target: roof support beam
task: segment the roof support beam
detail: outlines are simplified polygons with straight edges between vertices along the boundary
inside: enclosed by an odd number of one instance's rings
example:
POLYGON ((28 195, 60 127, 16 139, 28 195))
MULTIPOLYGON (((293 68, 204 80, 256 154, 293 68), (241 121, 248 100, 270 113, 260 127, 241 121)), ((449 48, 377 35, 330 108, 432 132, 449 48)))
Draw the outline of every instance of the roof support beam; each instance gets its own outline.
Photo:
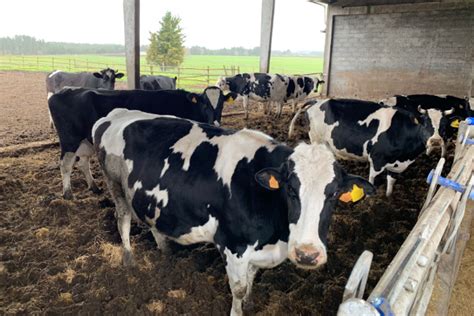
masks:
POLYGON ((262 0, 261 30, 260 51, 260 72, 267 73, 269 72, 270 61, 271 49, 272 37, 274 14, 275 0, 262 0))
POLYGON ((139 87, 140 65, 140 42, 139 38, 140 6, 140 0, 123 0, 124 20, 125 44, 126 61, 127 81, 129 89, 135 89, 139 87))

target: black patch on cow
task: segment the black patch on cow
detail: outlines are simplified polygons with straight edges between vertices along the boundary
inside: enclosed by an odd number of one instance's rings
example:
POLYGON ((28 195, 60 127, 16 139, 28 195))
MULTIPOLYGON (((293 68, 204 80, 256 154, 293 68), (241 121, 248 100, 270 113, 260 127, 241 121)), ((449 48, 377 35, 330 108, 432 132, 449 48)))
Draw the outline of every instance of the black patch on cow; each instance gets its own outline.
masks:
POLYGON ((297 84, 302 88, 304 87, 304 81, 300 76, 297 80, 297 84))
POLYGON ((289 82, 287 89, 286 97, 288 98, 294 94, 296 86, 294 80, 292 79, 290 79, 289 82))
MULTIPOLYGON (((365 120, 370 115, 382 107, 378 103, 355 100, 343 99, 331 99, 321 105, 321 109, 325 114, 324 122, 330 126, 338 122, 338 126, 334 127, 331 134, 332 139, 335 147, 340 150, 344 149, 349 153, 359 156, 363 156, 363 144, 374 137, 380 124, 379 120, 373 119, 367 127, 366 124, 361 125, 356 122, 365 120)), ((370 141, 368 145, 368 149, 372 145, 370 141)))

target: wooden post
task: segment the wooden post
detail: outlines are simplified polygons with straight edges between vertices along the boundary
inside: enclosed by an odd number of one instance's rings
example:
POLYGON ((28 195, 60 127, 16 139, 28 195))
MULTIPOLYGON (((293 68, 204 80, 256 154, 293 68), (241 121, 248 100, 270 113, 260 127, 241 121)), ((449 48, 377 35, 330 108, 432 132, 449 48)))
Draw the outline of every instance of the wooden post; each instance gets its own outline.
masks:
POLYGON ((149 65, 150 69, 150 74, 153 75, 154 74, 153 69, 153 65, 149 65))
POLYGON ((128 89, 135 89, 139 87, 140 65, 140 43, 139 38, 140 4, 140 0, 123 0, 124 17, 125 39, 126 65, 127 73, 128 89))
POLYGON ((260 72, 267 73, 269 72, 270 61, 271 49, 272 37, 275 0, 262 0, 261 28, 260 49, 260 72))

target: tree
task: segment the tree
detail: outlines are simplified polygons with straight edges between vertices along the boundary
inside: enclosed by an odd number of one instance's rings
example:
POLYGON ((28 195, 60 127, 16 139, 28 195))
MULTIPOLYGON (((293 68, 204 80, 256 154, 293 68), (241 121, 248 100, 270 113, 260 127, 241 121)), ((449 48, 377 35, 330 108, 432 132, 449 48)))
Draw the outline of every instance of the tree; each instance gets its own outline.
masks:
POLYGON ((182 29, 179 24, 182 20, 178 17, 172 16, 171 12, 167 12, 160 22, 161 28, 158 32, 150 32, 150 44, 147 53, 146 59, 149 64, 159 64, 163 68, 166 66, 178 66, 183 62, 185 53, 184 40, 184 36, 182 33, 182 29))

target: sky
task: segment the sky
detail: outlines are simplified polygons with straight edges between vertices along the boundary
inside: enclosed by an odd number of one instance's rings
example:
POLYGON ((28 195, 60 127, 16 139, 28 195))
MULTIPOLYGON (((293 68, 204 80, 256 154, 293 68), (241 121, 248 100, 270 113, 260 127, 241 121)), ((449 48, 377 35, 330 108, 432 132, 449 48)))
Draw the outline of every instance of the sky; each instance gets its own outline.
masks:
MULTIPOLYGON (((109 43, 124 44, 123 25, 123 0, 14 0, 12 1, 0 1, 0 37, 19 35, 28 35, 49 41, 84 43, 109 43)), ((197 45, 213 49, 237 46, 251 48, 260 45, 261 0, 141 0, 141 9, 140 38, 141 44, 148 44, 149 32, 158 30, 161 18, 168 11, 182 19, 181 25, 185 35, 185 46, 189 47, 197 45)), ((305 0, 276 0, 272 50, 310 51, 322 51, 324 47, 324 10, 321 6, 310 3, 305 0)))

